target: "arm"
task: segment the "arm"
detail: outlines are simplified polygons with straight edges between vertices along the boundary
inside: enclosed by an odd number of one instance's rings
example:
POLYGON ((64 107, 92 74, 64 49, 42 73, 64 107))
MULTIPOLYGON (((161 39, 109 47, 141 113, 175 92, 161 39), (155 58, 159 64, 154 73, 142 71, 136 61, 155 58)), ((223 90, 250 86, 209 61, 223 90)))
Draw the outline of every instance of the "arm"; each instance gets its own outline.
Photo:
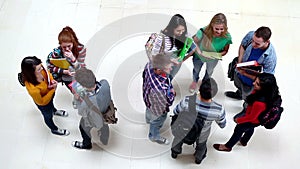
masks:
POLYGON ((188 102, 184 101, 186 100, 186 96, 184 99, 179 102, 176 106, 173 111, 173 113, 177 115, 184 110, 187 110, 188 108, 188 102))
POLYGON ((223 128, 226 126, 226 116, 225 112, 224 107, 222 107, 221 114, 217 120, 216 119, 216 123, 220 126, 218 127, 223 128))
POLYGON ((26 88, 28 91, 28 92, 33 99, 36 104, 42 106, 47 105, 51 100, 55 92, 55 88, 52 89, 48 91, 46 95, 42 96, 41 93, 40 89, 39 89, 32 85, 27 82, 25 82, 26 88))
POLYGON ((244 55, 245 50, 243 46, 242 47, 242 43, 239 47, 238 54, 238 63, 241 63, 242 61, 242 59, 244 55))
POLYGON ((57 59, 61 58, 65 58, 64 57, 62 54, 61 50, 57 48, 55 48, 48 56, 46 61, 47 67, 47 68, 50 72, 51 73, 63 74, 64 69, 62 69, 56 66, 50 62, 50 59, 53 58, 57 59))
POLYGON ((221 53, 220 51, 221 55, 222 56, 223 56, 227 54, 230 46, 230 44, 227 44, 224 48, 224 49, 221 53))

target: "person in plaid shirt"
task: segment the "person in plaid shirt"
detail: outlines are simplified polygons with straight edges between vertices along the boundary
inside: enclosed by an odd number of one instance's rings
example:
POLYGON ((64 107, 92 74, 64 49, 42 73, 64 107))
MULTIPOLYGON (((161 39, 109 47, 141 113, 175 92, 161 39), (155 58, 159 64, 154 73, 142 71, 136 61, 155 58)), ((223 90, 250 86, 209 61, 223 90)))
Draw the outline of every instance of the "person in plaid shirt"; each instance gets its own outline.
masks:
POLYGON ((170 144, 169 140, 161 136, 160 135, 160 129, 163 125, 167 117, 168 111, 169 113, 169 108, 172 104, 174 100, 175 96, 175 92, 169 78, 168 78, 167 74, 169 74, 172 69, 172 63, 168 54, 158 54, 153 56, 153 60, 147 63, 144 69, 143 74, 143 99, 145 103, 146 107, 146 122, 150 125, 149 132, 148 136, 151 141, 156 142, 160 144, 170 144))

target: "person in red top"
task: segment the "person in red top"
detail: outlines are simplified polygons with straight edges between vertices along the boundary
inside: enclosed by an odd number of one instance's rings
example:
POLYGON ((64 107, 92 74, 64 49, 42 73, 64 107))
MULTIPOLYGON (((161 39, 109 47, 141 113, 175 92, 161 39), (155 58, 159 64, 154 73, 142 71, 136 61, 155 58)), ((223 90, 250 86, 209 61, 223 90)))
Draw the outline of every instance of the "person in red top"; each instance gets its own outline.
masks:
POLYGON ((228 152, 231 151, 233 146, 238 142, 243 146, 247 146, 247 144, 254 132, 254 128, 260 125, 259 120, 258 122, 258 117, 262 112, 271 108, 273 101, 279 96, 279 92, 275 77, 273 74, 263 73, 258 75, 255 81, 253 82, 254 88, 253 92, 248 96, 247 95, 246 101, 248 105, 245 112, 245 115, 240 117, 236 116, 235 115, 234 120, 237 124, 234 130, 234 133, 226 144, 214 144, 213 146, 216 150, 220 151, 224 151, 228 152))

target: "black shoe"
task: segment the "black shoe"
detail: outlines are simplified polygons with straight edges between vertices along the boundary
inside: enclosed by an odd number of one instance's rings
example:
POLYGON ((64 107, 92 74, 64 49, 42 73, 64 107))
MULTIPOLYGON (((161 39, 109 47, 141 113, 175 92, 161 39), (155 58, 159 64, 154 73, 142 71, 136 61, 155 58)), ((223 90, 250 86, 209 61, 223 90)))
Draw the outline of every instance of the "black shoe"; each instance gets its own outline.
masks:
POLYGON ((84 147, 83 142, 77 141, 73 141, 72 144, 73 147, 80 149, 91 149, 92 147, 92 145, 85 146, 84 147))
POLYGON ((177 153, 176 155, 176 153, 172 151, 171 153, 171 157, 174 159, 176 159, 178 155, 177 153))
POLYGON ((195 158, 195 162, 196 164, 200 164, 205 157, 206 159, 207 150, 208 149, 206 149, 204 154, 203 154, 201 159, 197 157, 200 155, 197 155, 198 151, 196 150, 194 154, 195 158))
POLYGON ((247 146, 247 141, 246 143, 241 140, 239 140, 239 145, 244 146, 244 147, 247 146))
POLYGON ((230 91, 225 92, 225 95, 228 97, 239 100, 242 100, 242 96, 240 92, 237 90, 236 92, 230 91))
POLYGON ((104 124, 102 128, 100 130, 101 134, 100 137, 100 141, 101 141, 103 145, 107 145, 108 144, 109 136, 109 128, 108 124, 104 124))

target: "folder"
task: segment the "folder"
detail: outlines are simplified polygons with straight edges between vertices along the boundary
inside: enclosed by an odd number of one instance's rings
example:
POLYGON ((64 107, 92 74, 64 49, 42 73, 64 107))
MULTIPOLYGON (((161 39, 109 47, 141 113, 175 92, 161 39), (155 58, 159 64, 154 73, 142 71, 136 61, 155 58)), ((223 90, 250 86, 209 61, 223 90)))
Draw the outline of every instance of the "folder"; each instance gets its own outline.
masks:
POLYGON ((50 58, 50 63, 51 63, 57 67, 64 69, 68 69, 70 65, 70 63, 65 59, 67 58, 60 58, 56 59, 54 58, 50 58))

